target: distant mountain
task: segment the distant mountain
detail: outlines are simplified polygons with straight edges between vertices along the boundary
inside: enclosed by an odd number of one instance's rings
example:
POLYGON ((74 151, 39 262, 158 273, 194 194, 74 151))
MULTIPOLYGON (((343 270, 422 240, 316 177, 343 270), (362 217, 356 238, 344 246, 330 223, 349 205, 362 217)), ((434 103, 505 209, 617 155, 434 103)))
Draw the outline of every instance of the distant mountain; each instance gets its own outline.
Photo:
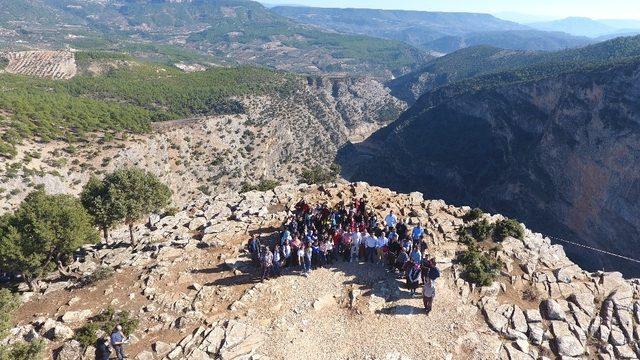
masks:
MULTIPOLYGON (((506 54, 511 60, 500 63, 500 52, 488 49, 472 52, 470 48, 466 57, 455 53, 431 63, 434 79, 447 74, 450 79, 469 77, 428 91, 394 123, 376 132, 364 142, 344 147, 338 157, 345 176, 350 180, 391 187, 399 191, 422 191, 428 198, 441 198, 448 202, 471 204, 512 216, 550 234, 635 257, 640 256, 640 223, 638 219, 640 194, 636 189, 640 181, 640 87, 640 37, 618 39, 577 49, 547 54, 506 54), (496 72, 472 77, 474 73, 485 72, 481 64, 474 67, 474 59, 494 68, 496 72), (497 69, 513 66, 513 59, 522 66, 508 70, 497 69), (456 68, 467 69, 465 74, 454 73, 456 68)), ((631 264, 567 249, 572 256, 590 269, 617 269, 639 276, 638 268, 631 264)))
POLYGON ((185 53, 192 57, 208 57, 212 62, 230 65, 243 64, 268 66, 276 69, 306 73, 354 73, 386 78, 405 73, 430 58, 426 53, 400 41, 375 39, 371 37, 341 34, 302 24, 273 12, 256 2, 245 0, 178 1, 174 0, 111 0, 97 1, 75 0, 0 0, 0 30, 8 28, 12 35, 0 38, 0 46, 15 48, 19 44, 35 47, 70 47, 88 49, 109 49, 148 53, 160 52, 169 59, 182 58, 185 53))
POLYGON ((331 30, 347 33, 359 34, 397 40, 435 52, 448 53, 465 47, 477 45, 488 45, 511 49, 526 50, 544 50, 548 51, 583 46, 589 43, 588 39, 576 37, 567 34, 536 31, 528 27, 513 22, 502 20, 488 14, 409 11, 362 9, 342 9, 283 6, 273 8, 273 11, 298 21, 331 30))
POLYGON ((422 44, 421 47, 435 51, 445 53, 449 53, 466 47, 470 47, 480 45, 486 45, 498 47, 506 49, 523 50, 539 50, 552 51, 585 46, 595 41, 586 37, 579 37, 560 32, 552 32, 533 30, 514 30, 511 31, 480 32, 457 36, 447 36, 422 44))
POLYGON ((421 69, 392 80, 388 83, 393 95, 411 104, 415 102, 419 97, 425 93, 455 82, 474 77, 508 69, 529 65, 535 62, 537 58, 537 53, 522 51, 506 50, 488 46, 477 46, 462 49, 431 61, 421 69))
POLYGON ((636 30, 640 29, 640 20, 628 19, 598 19, 597 21, 608 26, 618 29, 636 29, 636 30))
POLYGON ((577 36, 585 36, 595 38, 617 32, 618 28, 589 18, 581 17, 568 17, 568 18, 546 22, 541 22, 529 24, 527 25, 540 30, 565 32, 577 36))
MULTIPOLYGON (((640 56, 640 36, 624 37, 579 48, 553 52, 519 51, 506 50, 487 46, 480 46, 463 49, 431 61, 420 69, 393 80, 388 83, 394 95, 408 102, 412 103, 426 92, 436 89, 442 86, 475 78, 476 84, 492 82, 496 80, 513 82, 535 77, 540 77, 572 70, 577 64, 594 66, 616 60, 629 59, 640 56)), ((461 84, 461 89, 471 84, 461 84)))
POLYGON ((500 12, 491 14, 497 18, 522 24, 525 24, 537 22, 545 22, 554 20, 558 19, 550 16, 536 15, 514 12, 500 12))

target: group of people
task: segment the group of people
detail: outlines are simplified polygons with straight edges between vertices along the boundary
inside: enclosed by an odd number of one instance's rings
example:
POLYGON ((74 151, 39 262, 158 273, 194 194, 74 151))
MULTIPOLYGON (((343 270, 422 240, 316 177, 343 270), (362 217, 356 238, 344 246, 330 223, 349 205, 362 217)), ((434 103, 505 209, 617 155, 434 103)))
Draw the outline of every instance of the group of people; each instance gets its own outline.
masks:
POLYGON ((296 204, 294 212, 283 224, 282 231, 274 238, 267 240, 254 235, 250 239, 248 247, 255 263, 260 266, 262 282, 272 276, 280 276, 283 270, 298 271, 306 277, 313 269, 331 265, 338 261, 351 262, 356 261, 383 264, 387 269, 406 279, 407 288, 414 294, 422 282, 422 293, 426 314, 430 313, 435 295, 435 281, 440 275, 435 259, 429 256, 425 230, 419 222, 409 232, 409 228, 392 210, 380 221, 374 211, 368 209, 368 204, 365 198, 355 198, 348 206, 342 202, 332 207, 325 203, 320 203, 313 206, 302 200, 296 204))
POLYGON ((118 360, 122 360, 126 358, 124 351, 124 346, 128 341, 126 337, 123 332, 122 326, 118 324, 113 330, 111 334, 107 336, 100 337, 97 341, 96 345, 95 356, 96 360, 109 360, 111 355, 111 347, 114 351, 118 360))

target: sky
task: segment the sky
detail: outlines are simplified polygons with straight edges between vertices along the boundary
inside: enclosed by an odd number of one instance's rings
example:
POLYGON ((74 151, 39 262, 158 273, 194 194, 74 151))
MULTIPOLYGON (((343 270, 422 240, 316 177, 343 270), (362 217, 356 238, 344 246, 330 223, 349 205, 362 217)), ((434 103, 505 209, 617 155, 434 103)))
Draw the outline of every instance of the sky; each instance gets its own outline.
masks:
POLYGON ((572 16, 590 17, 596 19, 640 19, 640 0, 393 0, 263 0, 267 3, 282 5, 288 4, 297 5, 327 7, 345 7, 436 11, 478 12, 495 14, 506 13, 515 13, 533 15, 540 17, 557 19, 572 16))

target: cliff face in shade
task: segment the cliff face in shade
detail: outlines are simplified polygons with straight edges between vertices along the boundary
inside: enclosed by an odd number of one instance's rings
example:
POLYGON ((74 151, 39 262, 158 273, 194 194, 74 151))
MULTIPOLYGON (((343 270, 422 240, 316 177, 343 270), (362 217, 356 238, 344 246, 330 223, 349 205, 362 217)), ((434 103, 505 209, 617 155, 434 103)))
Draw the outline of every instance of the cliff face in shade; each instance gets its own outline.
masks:
MULTIPOLYGON (((425 95, 397 121, 377 132, 364 142, 343 147, 337 156, 345 175, 351 180, 362 180, 403 191, 415 190, 424 192, 428 198, 441 198, 452 203, 475 205, 525 221, 538 231, 634 257, 640 257, 640 104, 640 61, 632 61, 625 64, 566 74, 530 82, 495 86, 473 91, 447 88, 425 95)), ((639 276, 640 272, 632 263, 610 257, 597 257, 578 248, 567 247, 567 251, 579 264, 591 269, 621 269, 631 275, 639 276)))

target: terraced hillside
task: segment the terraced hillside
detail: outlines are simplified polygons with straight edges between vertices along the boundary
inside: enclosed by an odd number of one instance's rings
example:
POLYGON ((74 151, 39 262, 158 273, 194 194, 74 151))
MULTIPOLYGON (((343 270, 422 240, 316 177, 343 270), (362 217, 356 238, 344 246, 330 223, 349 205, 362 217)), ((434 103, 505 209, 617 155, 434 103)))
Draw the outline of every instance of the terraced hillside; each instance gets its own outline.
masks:
POLYGON ((71 51, 24 51, 22 52, 11 52, 5 55, 8 61, 4 70, 8 73, 14 74, 27 75, 53 79, 69 79, 75 76, 77 70, 74 55, 71 51))

